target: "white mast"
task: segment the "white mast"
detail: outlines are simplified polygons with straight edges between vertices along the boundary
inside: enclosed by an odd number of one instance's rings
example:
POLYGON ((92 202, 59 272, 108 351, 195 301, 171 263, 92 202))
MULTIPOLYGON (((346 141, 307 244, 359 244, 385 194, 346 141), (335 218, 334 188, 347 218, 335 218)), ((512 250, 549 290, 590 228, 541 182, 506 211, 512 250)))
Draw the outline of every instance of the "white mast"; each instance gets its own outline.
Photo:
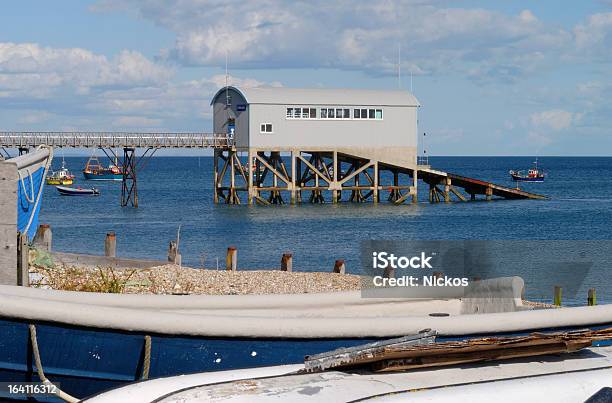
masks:
POLYGON ((401 44, 398 44, 398 89, 401 89, 401 44))
POLYGON ((228 52, 226 48, 225 57, 225 78, 226 98, 226 106, 230 105, 229 104, 229 96, 228 85, 229 81, 228 70, 228 52))

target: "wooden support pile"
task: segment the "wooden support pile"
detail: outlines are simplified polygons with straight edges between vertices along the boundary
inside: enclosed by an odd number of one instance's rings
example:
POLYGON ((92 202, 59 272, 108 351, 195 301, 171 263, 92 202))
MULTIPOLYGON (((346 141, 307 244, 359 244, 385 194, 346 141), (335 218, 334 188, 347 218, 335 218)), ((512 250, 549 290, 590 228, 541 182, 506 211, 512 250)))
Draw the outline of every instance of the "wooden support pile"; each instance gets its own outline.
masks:
POLYGON ((305 358, 306 372, 317 372, 329 369, 368 369, 374 372, 400 371, 430 367, 537 356, 550 354, 571 353, 591 346, 593 341, 612 339, 612 328, 594 331, 589 330, 561 333, 534 333, 526 336, 504 337, 490 337, 438 343, 423 343, 385 344, 373 347, 369 345, 353 347, 348 351, 338 350, 305 358))

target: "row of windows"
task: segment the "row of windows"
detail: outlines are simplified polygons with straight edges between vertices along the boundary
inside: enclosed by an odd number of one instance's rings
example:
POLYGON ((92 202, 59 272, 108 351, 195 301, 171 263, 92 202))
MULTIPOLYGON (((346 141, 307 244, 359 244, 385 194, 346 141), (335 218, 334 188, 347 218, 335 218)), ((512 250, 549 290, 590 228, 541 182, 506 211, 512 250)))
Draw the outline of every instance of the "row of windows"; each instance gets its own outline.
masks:
POLYGON ((382 109, 354 109, 352 110, 348 108, 320 108, 318 111, 317 108, 301 107, 286 107, 286 118, 291 119, 360 119, 364 119, 383 120, 383 113, 382 109))

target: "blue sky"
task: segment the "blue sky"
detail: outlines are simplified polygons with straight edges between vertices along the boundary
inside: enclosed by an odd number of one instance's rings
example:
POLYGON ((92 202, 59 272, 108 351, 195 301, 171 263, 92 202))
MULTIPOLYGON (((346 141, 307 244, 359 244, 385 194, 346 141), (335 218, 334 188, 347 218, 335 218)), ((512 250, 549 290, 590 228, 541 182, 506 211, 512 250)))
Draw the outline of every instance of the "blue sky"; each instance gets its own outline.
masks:
POLYGON ((438 0, 302 2, 275 0, 249 1, 211 0, 139 1, 119 0, 46 2, 25 0, 4 3, 0 21, 0 130, 73 130, 211 131, 209 98, 224 81, 225 52, 229 52, 231 84, 246 86, 271 85, 310 87, 397 88, 397 49, 401 45, 402 87, 409 90, 412 71, 414 92, 421 102, 419 129, 427 134, 430 155, 612 155, 612 1, 448 1, 438 0))

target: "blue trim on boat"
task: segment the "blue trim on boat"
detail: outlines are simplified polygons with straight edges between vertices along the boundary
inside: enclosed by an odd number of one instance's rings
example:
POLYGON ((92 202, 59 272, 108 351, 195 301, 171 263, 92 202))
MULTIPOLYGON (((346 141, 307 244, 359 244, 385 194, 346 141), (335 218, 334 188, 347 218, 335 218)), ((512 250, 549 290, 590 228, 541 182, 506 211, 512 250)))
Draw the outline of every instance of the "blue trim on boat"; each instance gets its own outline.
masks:
MULTIPOLYGON (((145 334, 104 329, 96 329, 49 323, 36 323, 38 344, 45 373, 51 381, 60 383, 63 390, 75 396, 83 398, 139 379, 142 372, 145 334)), ((348 347, 379 340, 378 338, 310 339, 266 339, 174 336, 149 334, 152 338, 150 372, 150 378, 214 371, 302 363, 305 356, 320 353, 342 347, 348 347)), ((28 322, 2 318, 0 322, 0 380, 25 382, 38 381, 29 339, 28 322)), ((483 337, 492 334, 480 334, 461 337, 438 337, 437 342, 483 337)), ((509 336, 524 335, 531 332, 497 334, 494 336, 509 336)), ((556 329, 543 329, 543 331, 568 331, 576 328, 560 328, 556 329)), ((593 343, 598 346, 612 345, 612 340, 593 343)), ((599 329, 612 326, 608 324, 588 328, 599 329)), ((58 401, 53 399, 43 401, 58 401)))
POLYGON ((17 194, 17 228, 19 232, 23 232, 27 225, 32 215, 34 215, 34 218, 30 226, 27 234, 29 239, 32 240, 38 227, 38 219, 41 203, 37 204, 28 202, 28 198, 35 201, 41 186, 44 186, 44 166, 41 166, 38 170, 31 172, 31 176, 29 176, 22 171, 23 185, 18 179, 17 194), (32 184, 33 186, 33 195, 29 194, 32 192, 32 184))

